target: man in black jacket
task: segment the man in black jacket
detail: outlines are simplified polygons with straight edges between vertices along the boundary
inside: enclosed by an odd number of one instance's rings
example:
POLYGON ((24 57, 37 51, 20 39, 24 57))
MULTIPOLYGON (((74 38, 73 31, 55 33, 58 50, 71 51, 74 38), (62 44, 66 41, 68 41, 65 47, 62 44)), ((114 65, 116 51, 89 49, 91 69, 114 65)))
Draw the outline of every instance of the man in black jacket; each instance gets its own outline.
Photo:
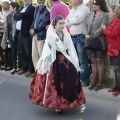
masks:
POLYGON ((32 39, 30 37, 29 31, 31 27, 32 21, 33 23, 34 15, 35 8, 36 7, 32 6, 31 0, 24 0, 24 7, 23 7, 14 15, 14 19, 17 21, 16 28, 18 31, 19 29, 20 40, 20 44, 19 42, 20 48, 21 58, 21 62, 22 70, 17 73, 20 75, 25 73, 25 76, 31 76, 33 74, 34 70, 32 59, 31 52, 32 54, 32 39))
POLYGON ((46 7, 45 2, 46 4, 46 0, 39 0, 37 1, 38 3, 38 8, 37 6, 35 11, 34 18, 34 19, 31 30, 30 31, 31 36, 33 36, 32 47, 32 56, 34 67, 36 67, 36 65, 42 53, 42 50, 44 45, 44 41, 46 37, 46 30, 47 32, 46 28, 50 23, 50 14, 49 9, 46 7))

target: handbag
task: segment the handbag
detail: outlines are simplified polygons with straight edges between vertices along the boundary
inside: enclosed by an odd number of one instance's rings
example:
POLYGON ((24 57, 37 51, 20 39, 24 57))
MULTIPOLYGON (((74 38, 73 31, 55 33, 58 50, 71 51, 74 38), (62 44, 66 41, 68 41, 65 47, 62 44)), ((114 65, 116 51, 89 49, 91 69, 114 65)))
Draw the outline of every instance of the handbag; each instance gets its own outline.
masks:
POLYGON ((84 48, 91 50, 96 50, 94 51, 101 50, 102 50, 102 42, 98 39, 91 38, 87 38, 86 40, 85 38, 84 48))
MULTIPOLYGON (((91 50, 96 50, 94 51, 101 50, 102 50, 102 44, 101 40, 98 39, 100 38, 94 38, 91 36, 92 37, 88 38, 85 39, 84 48, 91 50)), ((91 32, 93 21, 95 16, 94 14, 93 18, 89 32, 90 35, 90 30, 91 32)), ((103 16, 102 18, 101 22, 103 20, 103 16)))
POLYGON ((113 56, 114 57, 119 55, 119 47, 116 45, 117 46, 113 45, 108 45, 107 55, 109 56, 113 56))

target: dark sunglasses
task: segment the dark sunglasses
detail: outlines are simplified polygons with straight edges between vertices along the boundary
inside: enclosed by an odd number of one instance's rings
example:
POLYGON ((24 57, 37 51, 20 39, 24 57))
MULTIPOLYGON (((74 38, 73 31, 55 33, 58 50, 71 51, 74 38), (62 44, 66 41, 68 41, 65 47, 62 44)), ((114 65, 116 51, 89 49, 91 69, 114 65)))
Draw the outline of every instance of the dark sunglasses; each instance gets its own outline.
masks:
POLYGON ((93 3, 93 5, 100 5, 97 3, 93 3))

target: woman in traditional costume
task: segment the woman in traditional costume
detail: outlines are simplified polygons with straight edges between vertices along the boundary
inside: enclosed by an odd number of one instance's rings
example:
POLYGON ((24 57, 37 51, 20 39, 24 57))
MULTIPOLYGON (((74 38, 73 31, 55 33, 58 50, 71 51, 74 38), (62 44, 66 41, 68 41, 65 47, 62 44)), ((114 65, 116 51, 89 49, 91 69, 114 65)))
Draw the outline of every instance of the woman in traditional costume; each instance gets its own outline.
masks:
POLYGON ((41 58, 39 59, 33 79, 30 86, 29 98, 31 99, 34 104, 40 105, 45 107, 52 108, 56 110, 56 112, 61 112, 61 109, 68 108, 78 107, 79 106, 86 103, 85 97, 83 91, 81 87, 81 85, 78 72, 80 71, 79 63, 77 55, 69 33, 67 31, 64 24, 64 19, 60 16, 56 16, 56 17, 52 22, 49 27, 47 31, 47 34, 41 58))

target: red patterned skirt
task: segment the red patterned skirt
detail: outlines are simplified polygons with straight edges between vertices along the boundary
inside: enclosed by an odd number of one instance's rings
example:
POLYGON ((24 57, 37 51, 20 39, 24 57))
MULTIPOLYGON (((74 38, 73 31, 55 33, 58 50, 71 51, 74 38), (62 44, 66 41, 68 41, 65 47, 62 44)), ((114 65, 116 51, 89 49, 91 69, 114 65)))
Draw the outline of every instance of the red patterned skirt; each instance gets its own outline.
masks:
POLYGON ((57 52, 55 61, 52 65, 50 69, 50 71, 48 77, 46 77, 46 74, 42 75, 40 74, 36 71, 34 75, 33 79, 30 86, 29 99, 31 99, 33 103, 39 105, 51 108, 57 109, 70 108, 77 107, 81 105, 86 103, 85 97, 83 91, 81 87, 81 82, 80 84, 79 76, 74 66, 64 55, 59 52, 57 52))

